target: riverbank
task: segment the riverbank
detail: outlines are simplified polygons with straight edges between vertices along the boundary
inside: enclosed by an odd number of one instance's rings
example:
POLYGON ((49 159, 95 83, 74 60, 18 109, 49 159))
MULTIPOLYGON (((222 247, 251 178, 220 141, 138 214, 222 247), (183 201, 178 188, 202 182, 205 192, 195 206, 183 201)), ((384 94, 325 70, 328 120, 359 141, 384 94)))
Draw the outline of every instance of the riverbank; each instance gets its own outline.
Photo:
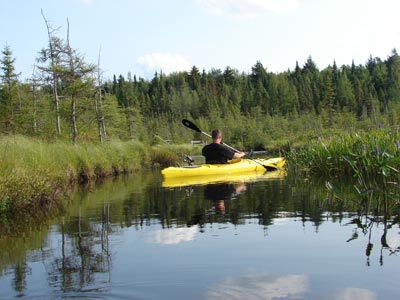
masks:
POLYGON ((55 142, 49 143, 42 140, 19 136, 1 137, 0 148, 0 213, 10 213, 23 210, 30 210, 46 205, 58 198, 71 186, 95 182, 109 177, 137 172, 144 168, 163 167, 179 160, 180 153, 189 153, 194 150, 190 145, 175 146, 169 145, 147 146, 137 141, 111 141, 101 144, 83 144, 75 146, 62 142, 55 142))
MULTIPOLYGON (((128 174, 151 168, 161 168, 181 162, 184 154, 199 154, 200 148, 189 144, 175 145, 164 144, 152 146, 136 141, 124 141, 114 140, 103 143, 87 143, 74 146, 68 143, 58 141, 52 142, 20 136, 0 137, 0 214, 7 214, 24 211, 30 212, 34 209, 55 204, 70 187, 95 182, 118 175, 128 174)), ((343 132, 326 132, 294 148, 292 142, 288 143, 283 153, 291 167, 314 175, 330 177, 346 176, 355 177, 361 184, 359 189, 370 190, 370 186, 386 188, 387 184, 398 186, 399 181, 400 159, 400 129, 392 126, 379 126, 368 131, 354 129, 343 132)))

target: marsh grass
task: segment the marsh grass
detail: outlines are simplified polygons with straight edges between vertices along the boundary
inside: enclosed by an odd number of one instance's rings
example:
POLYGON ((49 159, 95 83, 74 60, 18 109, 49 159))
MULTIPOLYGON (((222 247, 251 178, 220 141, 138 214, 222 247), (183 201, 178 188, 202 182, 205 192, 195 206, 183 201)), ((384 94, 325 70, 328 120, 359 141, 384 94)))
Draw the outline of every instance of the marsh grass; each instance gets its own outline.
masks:
POLYGON ((201 148, 188 144, 176 145, 169 145, 163 144, 165 145, 159 145, 152 147, 151 157, 150 160, 154 166, 164 168, 164 167, 180 165, 181 161, 183 164, 183 159, 185 155, 200 154, 201 152, 201 148))
POLYGON ((41 140, 20 136, 0 137, 0 214, 23 209, 30 209, 35 206, 47 205, 51 200, 56 198, 72 185, 94 182, 108 177, 135 172, 154 166, 163 167, 176 164, 177 161, 181 161, 184 154, 196 153, 197 149, 190 145, 161 145, 149 147, 138 141, 124 141, 116 140, 101 144, 91 143, 74 146, 63 142, 57 142, 49 143, 41 140))
POLYGON ((296 150, 289 151, 286 155, 289 161, 295 166, 300 169, 307 170, 315 174, 333 175, 350 174, 356 177, 360 175, 367 181, 379 180, 379 178, 383 178, 387 180, 398 180, 400 164, 400 136, 398 128, 376 128, 369 131, 356 131, 350 130, 347 132, 334 135, 321 136, 311 141, 301 148, 296 150))

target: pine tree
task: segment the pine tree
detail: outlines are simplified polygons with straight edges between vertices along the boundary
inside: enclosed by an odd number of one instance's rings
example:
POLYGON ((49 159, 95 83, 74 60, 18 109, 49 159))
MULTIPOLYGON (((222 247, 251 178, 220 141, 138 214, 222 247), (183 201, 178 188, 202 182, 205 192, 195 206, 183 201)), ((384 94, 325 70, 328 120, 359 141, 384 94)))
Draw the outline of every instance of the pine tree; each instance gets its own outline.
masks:
POLYGON ((2 57, 0 60, 0 64, 2 72, 0 76, 2 84, 0 94, 0 118, 3 132, 8 133, 14 132, 15 126, 18 125, 14 123, 16 111, 21 108, 19 104, 18 106, 17 100, 18 78, 19 74, 16 73, 14 65, 16 59, 12 57, 12 52, 10 46, 6 45, 2 51, 2 57))
POLYGON ((400 57, 397 53, 396 49, 393 49, 391 54, 387 60, 386 63, 388 74, 387 82, 388 88, 387 94, 388 96, 388 101, 392 101, 398 103, 400 102, 400 57))
POLYGON ((194 90, 198 90, 200 87, 200 80, 201 76, 199 71, 197 67, 195 66, 193 66, 188 76, 188 81, 191 89, 194 90))
POLYGON ((355 112, 356 110, 356 101, 352 85, 345 72, 342 72, 339 77, 336 92, 336 101, 338 104, 342 109, 346 108, 347 110, 351 112, 355 112))

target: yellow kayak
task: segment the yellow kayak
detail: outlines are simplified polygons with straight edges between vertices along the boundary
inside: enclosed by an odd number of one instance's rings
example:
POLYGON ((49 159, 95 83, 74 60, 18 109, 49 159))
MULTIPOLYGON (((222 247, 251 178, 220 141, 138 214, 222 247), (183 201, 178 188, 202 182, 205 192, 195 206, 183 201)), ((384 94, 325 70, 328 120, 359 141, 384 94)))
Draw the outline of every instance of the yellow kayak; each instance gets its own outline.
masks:
POLYGON ((223 174, 201 175, 196 176, 178 177, 164 177, 162 182, 162 186, 167 188, 180 187, 192 185, 204 185, 218 183, 241 183, 258 181, 262 180, 283 179, 286 175, 286 171, 277 169, 278 170, 265 172, 265 170, 261 170, 251 171, 243 173, 223 174))
POLYGON ((164 179, 179 177, 204 176, 217 175, 223 175, 228 176, 234 174, 243 174, 247 172, 256 172, 256 171, 265 173, 267 170, 271 170, 282 169, 285 164, 285 159, 281 157, 276 158, 264 159, 236 159, 227 164, 204 164, 196 166, 170 167, 166 168, 161 171, 164 179))

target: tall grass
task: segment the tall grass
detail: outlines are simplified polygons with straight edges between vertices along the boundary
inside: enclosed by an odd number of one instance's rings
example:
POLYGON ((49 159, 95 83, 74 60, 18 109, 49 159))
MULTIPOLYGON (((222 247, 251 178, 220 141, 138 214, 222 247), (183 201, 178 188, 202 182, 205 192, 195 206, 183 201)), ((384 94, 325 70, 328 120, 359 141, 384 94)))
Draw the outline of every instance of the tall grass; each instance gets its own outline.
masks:
POLYGON ((114 141, 103 144, 92 144, 76 146, 60 142, 50 143, 19 136, 1 138, 0 147, 0 211, 16 209, 25 206, 47 200, 71 184, 86 182, 116 174, 132 172, 138 170, 150 162, 149 150, 142 144, 134 141, 128 142, 114 141))
POLYGON ((0 213, 24 209, 30 209, 35 206, 47 203, 54 199, 68 187, 72 185, 90 182, 107 177, 134 172, 154 166, 161 167, 175 164, 186 154, 196 153, 197 149, 190 145, 159 145, 151 147, 137 141, 124 141, 114 140, 103 144, 97 143, 83 144, 75 146, 62 142, 47 143, 42 140, 18 136, 0 137, 0 213))
POLYGON ((297 169, 306 170, 314 174, 327 176, 326 186, 333 196, 339 199, 339 203, 346 206, 350 203, 356 205, 360 217, 354 222, 364 222, 363 226, 367 229, 370 214, 384 216, 385 220, 398 217, 400 209, 399 204, 400 184, 400 135, 398 127, 379 126, 368 131, 351 130, 346 133, 321 137, 311 141, 304 147, 287 152, 288 163, 297 169), (356 193, 350 200, 341 191, 343 179, 349 181, 344 185, 352 184, 356 193))
POLYGON ((378 184, 391 181, 397 182, 399 178, 400 160, 400 137, 399 128, 385 127, 372 128, 368 131, 354 130, 334 135, 321 136, 311 141, 301 148, 296 150, 292 150, 287 153, 287 158, 290 163, 299 169, 310 171, 311 173, 323 175, 338 175, 349 174, 357 178, 362 178, 365 182, 378 184))

